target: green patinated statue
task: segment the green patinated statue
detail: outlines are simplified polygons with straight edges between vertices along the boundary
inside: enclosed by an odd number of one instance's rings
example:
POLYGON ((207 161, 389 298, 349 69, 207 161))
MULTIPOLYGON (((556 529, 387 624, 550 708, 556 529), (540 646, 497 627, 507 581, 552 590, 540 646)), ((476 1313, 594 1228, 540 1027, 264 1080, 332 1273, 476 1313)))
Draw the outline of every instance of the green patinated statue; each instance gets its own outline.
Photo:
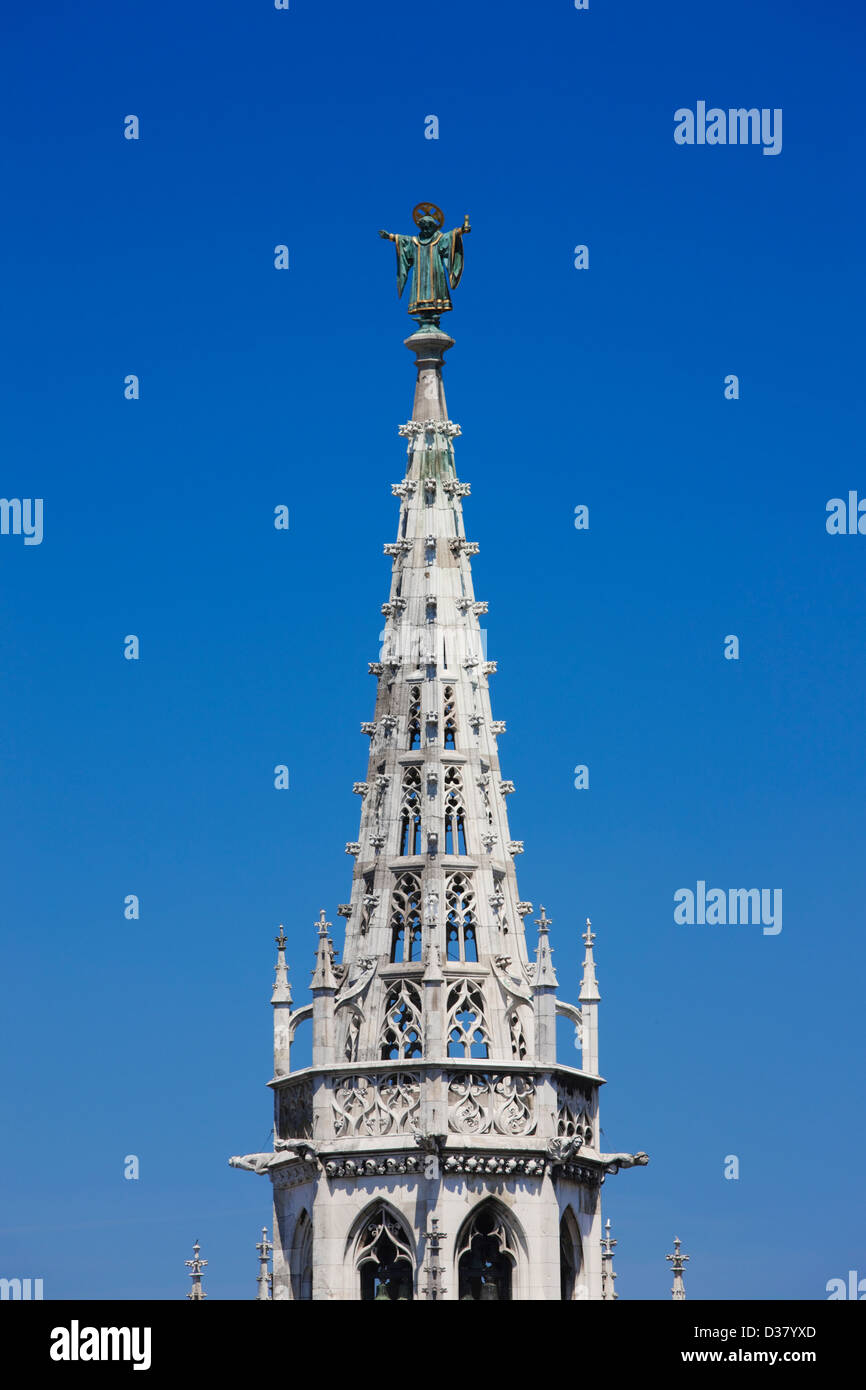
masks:
POLYGON ((458 286, 463 270, 463 235, 471 230, 468 214, 464 217, 463 226, 443 233, 444 213, 433 203, 419 203, 413 211, 413 219, 418 229, 418 235, 402 235, 380 230, 378 235, 396 243, 398 296, 402 295, 410 270, 414 265, 414 279, 408 309, 409 315, 416 318, 422 329, 438 326, 440 314, 452 308, 450 290, 458 286))

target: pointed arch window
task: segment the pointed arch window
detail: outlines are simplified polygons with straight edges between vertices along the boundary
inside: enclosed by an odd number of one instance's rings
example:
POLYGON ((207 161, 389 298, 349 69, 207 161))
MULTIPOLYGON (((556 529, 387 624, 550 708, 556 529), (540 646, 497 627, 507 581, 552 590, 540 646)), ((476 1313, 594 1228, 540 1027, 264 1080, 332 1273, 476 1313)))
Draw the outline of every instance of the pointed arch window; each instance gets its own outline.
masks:
POLYGON ((403 873, 397 878, 392 894, 392 902, 390 922, 391 930, 391 951, 390 958, 392 962, 421 961, 422 930, 421 907, 421 888, 419 879, 415 874, 403 873))
POLYGON ((462 1301, 510 1301, 512 1297, 513 1274, 517 1260, 516 1243, 513 1233, 493 1202, 484 1202, 475 1211, 463 1227, 458 1238, 458 1298, 462 1301))
POLYGON ((475 897, 470 878, 460 872, 448 876, 446 883, 446 955, 448 960, 478 962, 475 907, 475 897))
POLYGON ((419 990, 411 981, 401 980, 393 983, 386 998, 384 1019, 381 1036, 381 1060, 400 1060, 422 1056, 422 1008, 419 990))
POLYGON ((289 1259, 292 1296, 294 1300, 308 1301, 312 1299, 312 1239, 313 1233, 311 1220, 305 1208, 300 1214, 294 1229, 289 1259))
POLYGON ((456 734, 457 730, 456 717, 456 708, 454 690, 452 686, 446 686, 444 692, 444 748, 456 749, 456 734))
POLYGON ((405 769, 402 785, 402 795, 399 828, 399 847, 398 851, 401 856, 421 854, 421 772, 416 766, 405 769))
POLYGON ((409 750, 420 748, 421 740, 421 691, 418 685, 410 687, 408 719, 408 746, 409 750))
POLYGON ((582 1249, 579 1228, 570 1205, 563 1214, 560 1224, 560 1251, 561 1301, 573 1301, 579 1297, 578 1283, 582 1264, 582 1249))
POLYGON ((487 1058, 489 1054, 490 1035, 485 1018, 482 988, 477 981, 464 979, 454 984, 448 993, 448 1056, 454 1058, 487 1058))
POLYGON ((445 854, 465 855, 467 853, 465 827, 466 815, 464 806, 462 777, 459 769, 451 767, 445 774, 444 785, 445 798, 444 803, 445 854))
POLYGON ((409 1301, 413 1299, 414 1269, 411 1240, 408 1231, 392 1212, 381 1206, 364 1224, 357 1240, 355 1262, 360 1278, 360 1297, 362 1301, 409 1301))

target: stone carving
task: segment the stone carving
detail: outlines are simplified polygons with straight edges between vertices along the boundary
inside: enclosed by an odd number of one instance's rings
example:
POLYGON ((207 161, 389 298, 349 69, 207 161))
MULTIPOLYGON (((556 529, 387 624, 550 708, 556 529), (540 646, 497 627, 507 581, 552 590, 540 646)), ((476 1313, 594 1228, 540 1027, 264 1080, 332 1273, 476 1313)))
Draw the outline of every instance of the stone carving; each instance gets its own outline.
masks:
POLYGON ((482 1154, 453 1154, 445 1159, 443 1166, 446 1172, 484 1175, 489 1174, 506 1175, 517 1174, 543 1177, 547 1167, 546 1156, 529 1157, 513 1155, 499 1155, 489 1156, 482 1154))
POLYGON ((357 857, 360 853, 361 846, 359 842, 346 842, 345 849, 345 853, 357 857))
POLYGON ((365 796, 369 790, 367 782, 357 781, 353 783, 353 793, 358 795, 365 796))
POLYGON ((378 851, 383 848, 386 842, 386 836, 382 834, 374 834, 370 836, 370 841, 371 847, 378 851))
POLYGON ((524 842, 521 840, 512 840, 507 842, 506 846, 508 853, 514 856, 524 853, 524 842))
POLYGON ((515 786, 513 780, 500 780, 499 788, 502 795, 505 796, 512 794, 515 790, 515 786))
POLYGON ((533 905, 531 901, 522 900, 518 902, 516 910, 521 919, 533 911, 533 905))
POLYGON ((497 736, 504 734, 506 731, 506 721, 498 720, 493 720, 490 724, 491 733, 497 736))
POLYGON ((462 432, 460 425, 453 422, 430 418, 423 420, 410 420, 405 424, 398 427, 398 434, 402 437, 414 438, 422 434, 439 434, 448 439, 459 436, 462 432))
POLYGON ((448 495, 456 497, 462 497, 469 496, 471 492, 471 488, 470 484, 461 482, 455 478, 455 479, 444 481, 443 488, 448 495))
POLYGON ((338 915, 348 919, 352 914, 352 907, 350 903, 346 903, 342 904, 339 904, 337 909, 338 915))
POLYGON ((419 1172, 423 1165, 423 1159, 414 1154, 398 1156, 336 1159, 324 1162, 324 1171, 328 1178, 356 1179, 368 1176, 388 1176, 419 1172))
POLYGON ((470 725, 476 733, 479 731, 483 722, 483 716, 478 713, 472 713, 468 715, 468 721, 470 725))
POLYGON ((467 1060, 473 1056, 473 1048, 483 1048, 482 1057, 486 1057, 490 1042, 490 1034, 485 1020, 483 992, 479 982, 471 979, 463 979, 450 987, 448 994, 448 1013, 447 1036, 449 1051, 455 1049, 454 1055, 460 1055, 457 1049, 461 1050, 467 1060))
POLYGON ((487 661, 482 664, 482 673, 488 676, 497 672, 497 663, 494 661, 487 661))
POLYGON ((361 724, 361 733, 368 736, 374 736, 376 732, 376 725, 375 721, 363 721, 361 724))
POLYGON ((381 1136, 392 1134, 417 1133, 419 1126, 420 1094, 420 1078, 417 1073, 395 1072, 384 1076, 355 1075, 341 1078, 335 1088, 332 1103, 335 1135, 340 1138, 360 1135, 381 1136))
POLYGON ((384 669, 382 662, 372 662, 368 663, 368 672, 377 676, 382 676, 384 669))
POLYGON ((408 554, 412 547, 412 542, 407 539, 402 539, 398 541, 384 544, 383 548, 385 555, 395 557, 408 554))
POLYGON ((646 1166, 650 1160, 647 1153, 640 1151, 635 1154, 620 1153, 614 1154, 601 1154, 600 1158, 604 1166, 604 1172, 612 1175, 617 1173, 622 1168, 628 1168, 634 1166, 646 1166))
POLYGON ((498 835, 494 832, 482 832, 481 839, 488 852, 491 852, 498 839, 498 835))
POLYGON ((448 1088, 449 1131, 462 1134, 483 1134, 491 1131, 512 1136, 532 1134, 536 1128, 535 1105, 535 1086, 531 1077, 520 1075, 501 1075, 477 1072, 452 1075, 448 1088))
POLYGON ((414 493, 416 486, 416 480, 406 479, 402 481, 391 485, 391 490, 392 494, 404 499, 410 496, 414 493))
POLYGON ((301 1138, 312 1139, 313 1121, 312 1094, 312 1082, 308 1079, 302 1079, 281 1088, 278 1093, 277 1135, 282 1141, 301 1138))

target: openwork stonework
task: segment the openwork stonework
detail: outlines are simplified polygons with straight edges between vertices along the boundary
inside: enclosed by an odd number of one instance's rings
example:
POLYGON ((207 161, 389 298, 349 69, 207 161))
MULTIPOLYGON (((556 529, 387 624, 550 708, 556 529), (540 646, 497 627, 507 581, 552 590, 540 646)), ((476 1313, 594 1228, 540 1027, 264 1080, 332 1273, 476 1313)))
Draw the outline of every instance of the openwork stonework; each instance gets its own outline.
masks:
POLYGON ((448 1122, 450 1131, 462 1134, 482 1134, 492 1132, 513 1136, 531 1134, 535 1129, 535 1087, 531 1077, 506 1075, 500 1076, 481 1073, 464 1073, 451 1077, 448 1089, 448 1122))
POLYGON ((334 1092, 333 1101, 334 1132, 337 1137, 360 1135, 384 1135, 402 1133, 414 1134, 419 1130, 420 1078, 417 1073, 398 1072, 390 1075, 374 1077, 361 1075, 341 1079, 334 1092))

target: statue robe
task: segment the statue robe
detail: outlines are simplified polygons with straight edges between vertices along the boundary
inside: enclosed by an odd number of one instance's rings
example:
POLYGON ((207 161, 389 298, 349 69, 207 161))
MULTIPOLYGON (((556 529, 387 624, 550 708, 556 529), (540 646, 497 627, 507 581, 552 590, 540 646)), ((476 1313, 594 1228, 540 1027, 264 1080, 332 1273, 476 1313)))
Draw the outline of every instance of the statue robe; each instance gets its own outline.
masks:
POLYGON ((452 305, 449 291, 458 285, 463 269, 462 229, 454 229, 449 232, 438 232, 427 241, 417 236, 396 235, 398 296, 402 295, 410 270, 414 265, 414 279, 408 313, 414 315, 423 311, 438 313, 451 309, 452 305))

